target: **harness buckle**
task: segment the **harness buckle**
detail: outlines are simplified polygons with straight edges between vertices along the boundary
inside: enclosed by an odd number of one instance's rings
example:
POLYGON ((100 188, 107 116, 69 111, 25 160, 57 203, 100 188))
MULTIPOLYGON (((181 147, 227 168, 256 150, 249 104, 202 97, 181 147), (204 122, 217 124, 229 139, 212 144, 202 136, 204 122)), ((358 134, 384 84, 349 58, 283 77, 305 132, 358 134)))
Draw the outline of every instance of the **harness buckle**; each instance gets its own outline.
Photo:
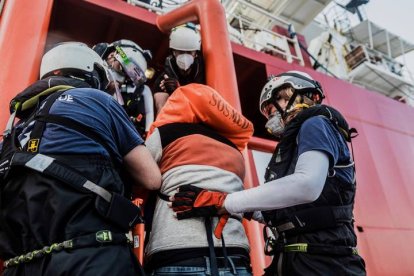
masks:
POLYGON ((357 247, 335 245, 323 244, 296 243, 284 245, 283 252, 295 252, 312 254, 323 255, 340 255, 338 256, 347 255, 358 255, 357 247))
MULTIPOLYGON (((278 233, 281 233, 295 228, 295 226, 293 222, 289 222, 276 226, 276 231, 277 229, 278 233)), ((295 217, 299 223, 300 224, 304 225, 303 224, 295 215, 295 217)))
POLYGON ((277 252, 282 252, 284 247, 284 239, 282 239, 276 228, 268 225, 266 225, 263 229, 263 235, 265 239, 265 243, 264 252, 267 255, 274 255, 276 251, 277 252), (266 230, 271 230, 269 231, 266 230))
POLYGON ((284 251, 287 252, 307 252, 308 250, 308 244, 306 243, 297 243, 295 244, 289 244, 284 246, 284 251))
POLYGON ((72 249, 73 247, 73 240, 67 240, 62 243, 63 247, 63 248, 68 249, 72 249))
POLYGON ((96 232, 96 241, 103 243, 112 242, 112 235, 111 231, 107 230, 103 230, 96 232))

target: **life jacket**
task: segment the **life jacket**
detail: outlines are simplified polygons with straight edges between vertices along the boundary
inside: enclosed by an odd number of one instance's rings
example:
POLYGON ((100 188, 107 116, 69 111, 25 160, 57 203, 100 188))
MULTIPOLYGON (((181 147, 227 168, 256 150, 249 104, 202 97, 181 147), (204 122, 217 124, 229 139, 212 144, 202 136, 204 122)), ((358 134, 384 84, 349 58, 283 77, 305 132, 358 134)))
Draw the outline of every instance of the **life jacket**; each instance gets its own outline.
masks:
MULTIPOLYGON (((1 154, 0 187, 0 256, 4 259, 11 258, 61 242, 103 230, 113 233, 125 233, 138 221, 140 210, 129 200, 125 196, 125 186, 112 160, 103 155, 46 155, 38 152, 40 143, 46 123, 58 124, 77 131, 101 144, 105 149, 105 144, 98 134, 73 120, 49 113, 49 109, 61 94, 72 87, 68 86, 53 86, 43 91, 39 90, 43 88, 47 80, 43 80, 31 86, 12 100, 13 114, 5 133, 1 154), (34 125, 30 135, 29 141, 22 149, 17 139, 23 128, 32 124, 34 125), (21 119, 18 125, 13 127, 14 116, 21 119), (48 96, 42 103, 42 109, 37 108, 43 96, 48 96), (30 102, 29 107, 24 107, 30 102)), ((61 83, 79 85, 64 77, 61 83)), ((84 247, 85 242, 80 241, 84 247)))
MULTIPOLYGON (((355 193, 355 183, 344 181, 337 177, 334 172, 330 172, 321 194, 317 200, 311 203, 305 204, 269 211, 262 212, 266 222, 276 228, 280 235, 282 232, 287 239, 292 238, 291 242, 298 239, 302 242, 315 242, 321 240, 331 244, 356 246, 356 239, 353 230, 353 216, 352 212, 353 208, 355 193), (323 237, 323 230, 331 231, 329 237, 323 237), (332 229, 338 229, 337 234, 332 234, 332 229)), ((308 119, 315 116, 323 116, 329 119, 346 141, 350 141, 354 129, 350 130, 347 123, 341 114, 331 107, 323 105, 317 105, 304 110, 297 115, 287 126, 266 170, 265 179, 268 182, 291 174, 294 172, 298 157, 296 138, 303 123, 308 119)), ((335 164, 334 170, 338 170, 342 166, 349 166, 354 167, 353 163, 335 164)))

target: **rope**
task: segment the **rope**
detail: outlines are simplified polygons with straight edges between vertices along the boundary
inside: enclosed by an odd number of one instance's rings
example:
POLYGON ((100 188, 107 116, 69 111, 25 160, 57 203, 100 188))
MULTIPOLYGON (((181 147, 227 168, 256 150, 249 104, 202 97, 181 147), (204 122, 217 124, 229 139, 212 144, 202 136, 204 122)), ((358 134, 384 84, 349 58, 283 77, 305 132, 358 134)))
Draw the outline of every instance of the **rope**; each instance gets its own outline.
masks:
POLYGON ((51 254, 55 252, 59 252, 63 250, 64 249, 72 249, 73 247, 73 240, 68 240, 60 243, 53 243, 53 244, 49 246, 45 246, 43 249, 39 250, 35 250, 26 254, 21 255, 5 261, 4 263, 4 267, 7 268, 12 266, 16 266, 20 264, 29 262, 33 260, 34 259, 38 259, 43 257, 46 255, 51 254))

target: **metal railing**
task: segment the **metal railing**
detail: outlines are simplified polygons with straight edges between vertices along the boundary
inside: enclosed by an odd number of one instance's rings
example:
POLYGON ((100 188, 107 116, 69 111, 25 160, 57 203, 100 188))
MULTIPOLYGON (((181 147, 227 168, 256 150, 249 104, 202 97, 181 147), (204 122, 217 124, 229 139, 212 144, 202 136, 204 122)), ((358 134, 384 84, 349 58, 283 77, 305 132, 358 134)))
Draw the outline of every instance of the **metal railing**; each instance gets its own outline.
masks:
MULTIPOLYGON (((284 58, 287 62, 291 63, 296 60, 300 65, 304 66, 304 61, 297 36, 289 37, 278 33, 255 22, 255 18, 247 18, 243 17, 243 12, 247 9, 252 10, 258 14, 262 21, 266 21, 270 22, 271 29, 277 25, 289 30, 294 34, 293 26, 292 24, 272 14, 260 7, 244 0, 227 0, 222 4, 225 8, 229 24, 229 29, 237 25, 239 30, 240 35, 238 39, 244 46, 259 51, 284 58)), ((232 41, 237 42, 239 41, 234 41, 234 35, 232 41)))
MULTIPOLYGON (((228 28, 230 36, 230 40, 234 42, 256 51, 262 52, 285 59, 287 62, 291 63, 295 61, 304 66, 304 61, 298 40, 296 35, 292 38, 262 27, 253 20, 244 18, 239 7, 240 4, 259 13, 263 17, 273 22, 272 27, 278 25, 286 29, 292 30, 293 26, 288 22, 270 13, 263 9, 244 0, 228 0, 222 2, 226 11, 227 19, 229 24, 228 28), (231 25, 237 25, 236 28, 231 25)), ((134 0, 128 0, 127 2, 132 5, 141 7, 158 14, 163 14, 179 7, 190 0, 154 0, 150 1, 134 0)))
POLYGON ((127 4, 128 3, 132 5, 141 7, 153 12, 154 12, 158 14, 162 14, 165 12, 163 8, 156 4, 149 4, 146 2, 138 0, 127 0, 127 4))

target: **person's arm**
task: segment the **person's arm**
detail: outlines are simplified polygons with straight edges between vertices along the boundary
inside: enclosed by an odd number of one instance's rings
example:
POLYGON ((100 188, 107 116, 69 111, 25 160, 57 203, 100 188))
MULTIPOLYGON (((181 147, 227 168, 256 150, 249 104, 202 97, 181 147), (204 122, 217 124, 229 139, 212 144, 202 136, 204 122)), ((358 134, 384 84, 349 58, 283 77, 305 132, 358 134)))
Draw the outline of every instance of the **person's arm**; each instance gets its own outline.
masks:
POLYGON ((145 85, 143 90, 142 95, 144 99, 145 109, 145 121, 146 119, 145 126, 145 132, 148 132, 152 123, 154 122, 154 106, 152 93, 149 87, 145 85))
POLYGON ((300 155, 293 174, 277 179, 260 186, 242 191, 228 194, 224 203, 224 207, 226 211, 222 210, 221 213, 225 212, 234 213, 242 213, 256 211, 262 211, 283 208, 315 201, 320 195, 324 186, 328 172, 329 162, 328 155, 321 151, 307 151, 300 155))
POLYGON ((165 104, 168 99, 168 98, 180 85, 179 81, 177 79, 169 77, 166 73, 161 77, 164 79, 161 79, 158 86, 156 84, 156 89, 158 88, 159 91, 155 93, 154 92, 154 96, 157 114, 159 113, 159 112, 165 104))
POLYGON ((109 99, 107 108, 109 112, 107 112, 108 119, 111 123, 109 128, 112 138, 119 153, 122 157, 122 163, 126 171, 130 174, 136 185, 140 185, 145 188, 151 190, 159 189, 161 184, 161 173, 156 163, 152 157, 148 149, 145 147, 144 142, 129 119, 124 109, 114 99, 110 98, 109 99))
POLYGON ((154 92, 154 97, 156 112, 157 115, 165 104, 168 99, 169 95, 169 94, 165 92, 160 91, 155 93, 154 92))
POLYGON ((156 190, 160 188, 161 184, 161 174, 159 168, 148 149, 142 144, 137 146, 124 156, 124 162, 126 169, 130 174, 136 182, 140 184, 147 189, 152 190, 156 190))
POLYGON ((158 128, 156 128, 151 135, 147 137, 146 144, 147 149, 148 149, 156 163, 159 164, 161 160, 162 156, 162 147, 160 134, 158 130, 158 128))

